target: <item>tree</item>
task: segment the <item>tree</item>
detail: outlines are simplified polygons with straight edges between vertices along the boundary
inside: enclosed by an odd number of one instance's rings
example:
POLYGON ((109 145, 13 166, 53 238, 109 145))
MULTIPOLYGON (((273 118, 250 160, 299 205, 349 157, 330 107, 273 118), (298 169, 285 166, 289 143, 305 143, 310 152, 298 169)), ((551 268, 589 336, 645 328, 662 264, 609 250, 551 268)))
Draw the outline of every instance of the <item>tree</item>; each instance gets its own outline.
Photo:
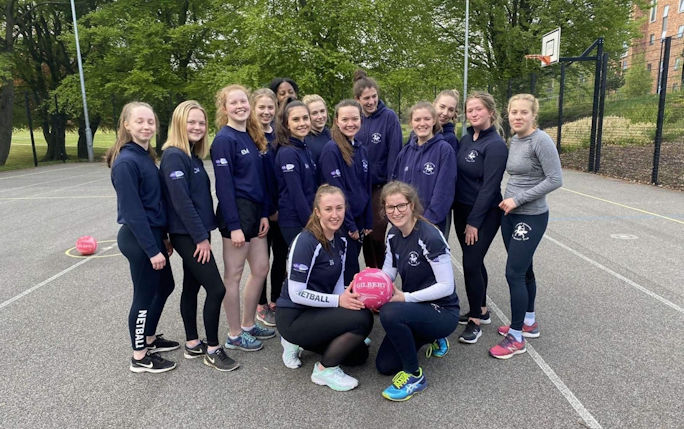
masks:
POLYGON ((637 97, 650 94, 653 84, 653 80, 650 72, 646 66, 645 54, 641 52, 632 57, 634 58, 631 65, 625 73, 625 83, 619 92, 621 92, 628 97, 637 97))
POLYGON ((14 38, 15 0, 9 0, 4 2, 3 8, 5 37, 0 39, 0 166, 5 164, 9 154, 10 149, 13 125, 14 83, 12 73, 12 57, 14 50, 14 38))

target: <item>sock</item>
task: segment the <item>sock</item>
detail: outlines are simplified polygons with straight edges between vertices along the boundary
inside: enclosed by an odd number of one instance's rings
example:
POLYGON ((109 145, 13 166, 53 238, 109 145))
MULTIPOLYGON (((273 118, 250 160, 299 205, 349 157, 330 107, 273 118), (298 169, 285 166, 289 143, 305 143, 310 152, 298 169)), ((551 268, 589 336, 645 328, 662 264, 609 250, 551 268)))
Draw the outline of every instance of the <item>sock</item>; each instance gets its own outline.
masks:
POLYGON ((521 342, 523 337, 522 335, 522 331, 518 330, 509 329, 508 333, 513 336, 516 340, 516 341, 521 342))
POLYGON ((248 332, 249 332, 253 329, 255 325, 252 325, 248 327, 244 326, 241 326, 242 330, 248 332))
POLYGON ((534 324, 536 319, 535 316, 535 312, 526 312, 525 315, 524 320, 524 324, 530 326, 534 324))
POLYGON ((233 341, 238 339, 241 336, 237 335, 239 336, 232 336, 229 334, 228 336, 230 340, 234 340, 233 341))

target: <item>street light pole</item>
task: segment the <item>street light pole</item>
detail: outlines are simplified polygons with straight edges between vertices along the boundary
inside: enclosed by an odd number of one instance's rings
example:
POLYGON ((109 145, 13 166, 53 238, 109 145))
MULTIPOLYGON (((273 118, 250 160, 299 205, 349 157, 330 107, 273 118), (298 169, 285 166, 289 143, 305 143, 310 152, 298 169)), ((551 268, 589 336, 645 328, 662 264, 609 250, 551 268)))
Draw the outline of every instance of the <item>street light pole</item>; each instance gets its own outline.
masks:
POLYGON ((92 132, 90 127, 87 104, 83 70, 80 48, 77 26, 76 14, 74 0, 70 0, 73 22, 78 64, 81 89, 82 95, 84 114, 86 129, 85 128, 88 158, 89 162, 93 162, 94 158, 93 149, 92 132))
POLYGON ((463 113, 462 132, 462 136, 466 134, 467 131, 465 114, 466 108, 466 101, 468 86, 468 58, 469 36, 469 0, 466 0, 465 25, 465 32, 464 55, 464 87, 462 96, 463 104, 463 113))

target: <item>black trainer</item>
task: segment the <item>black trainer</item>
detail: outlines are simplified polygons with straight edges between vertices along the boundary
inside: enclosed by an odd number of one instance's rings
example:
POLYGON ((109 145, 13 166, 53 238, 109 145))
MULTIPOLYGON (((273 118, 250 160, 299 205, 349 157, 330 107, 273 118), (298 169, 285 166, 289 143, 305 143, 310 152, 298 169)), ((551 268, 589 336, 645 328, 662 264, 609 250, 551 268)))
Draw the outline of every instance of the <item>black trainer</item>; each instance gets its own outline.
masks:
POLYGON ((187 359, 193 359, 201 357, 206 353, 207 345, 204 341, 200 341, 197 345, 193 347, 189 347, 185 345, 184 357, 187 359))
MULTIPOLYGON (((487 311, 482 317, 480 320, 481 325, 487 325, 491 324, 490 310, 487 310, 487 311)), ((459 318, 459 324, 464 325, 468 323, 469 319, 469 315, 467 312, 466 314, 460 315, 459 318)))
POLYGON ((177 349, 181 346, 177 341, 168 340, 163 338, 163 334, 157 334, 155 340, 150 344, 146 345, 149 353, 154 353, 170 351, 177 349))
POLYGON ((222 347, 220 347, 211 353, 207 352, 204 356, 204 360, 203 361, 205 364, 218 370, 226 372, 235 370, 239 367, 238 363, 227 355, 222 347))
POLYGON ((176 363, 172 361, 163 358, 156 354, 151 354, 148 352, 142 359, 138 360, 131 358, 131 363, 129 368, 132 372, 139 373, 147 372, 152 373, 160 373, 172 370, 176 367, 176 363))
POLYGON ((458 338, 460 342, 470 344, 475 344, 482 334, 480 327, 472 321, 469 321, 461 334, 458 338))

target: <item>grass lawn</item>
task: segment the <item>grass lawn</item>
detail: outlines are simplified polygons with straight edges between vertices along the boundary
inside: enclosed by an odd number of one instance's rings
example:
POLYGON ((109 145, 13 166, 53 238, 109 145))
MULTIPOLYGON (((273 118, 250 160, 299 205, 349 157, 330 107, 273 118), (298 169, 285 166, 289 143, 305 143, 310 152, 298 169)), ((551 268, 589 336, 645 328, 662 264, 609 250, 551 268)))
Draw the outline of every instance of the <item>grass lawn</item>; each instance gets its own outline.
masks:
MULTIPOLYGON (((15 129, 13 132, 9 156, 5 165, 0 167, 0 171, 12 170, 26 168, 30 168, 34 166, 30 134, 28 129, 15 129)), ((101 161, 106 149, 113 145, 115 138, 115 134, 113 130, 98 130, 93 139, 93 148, 95 161, 101 161)), ((41 161, 47 151, 47 146, 41 130, 37 129, 34 133, 37 157, 40 165, 48 165, 61 163, 61 161, 41 161)), ((67 162, 78 162, 77 153, 77 147, 78 135, 75 131, 66 133, 66 147, 68 159, 67 162)))

